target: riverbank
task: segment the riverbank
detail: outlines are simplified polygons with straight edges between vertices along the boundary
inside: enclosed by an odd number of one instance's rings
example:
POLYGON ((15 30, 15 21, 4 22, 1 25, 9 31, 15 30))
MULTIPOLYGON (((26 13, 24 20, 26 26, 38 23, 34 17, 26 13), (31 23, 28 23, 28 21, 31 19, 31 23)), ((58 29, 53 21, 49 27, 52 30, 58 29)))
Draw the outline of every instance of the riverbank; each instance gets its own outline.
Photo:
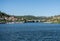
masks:
POLYGON ((0 22, 0 24, 13 24, 24 23, 42 23, 53 24, 60 24, 60 23, 48 22, 0 22))
POLYGON ((12 24, 21 23, 25 23, 23 22, 8 22, 5 24, 12 24))

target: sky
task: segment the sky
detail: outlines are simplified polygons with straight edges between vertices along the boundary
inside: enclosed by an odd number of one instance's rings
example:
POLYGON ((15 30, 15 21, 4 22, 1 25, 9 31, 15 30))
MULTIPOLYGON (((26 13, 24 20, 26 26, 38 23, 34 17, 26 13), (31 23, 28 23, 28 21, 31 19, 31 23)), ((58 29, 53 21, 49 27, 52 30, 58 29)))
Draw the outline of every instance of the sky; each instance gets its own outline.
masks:
POLYGON ((14 15, 19 16, 27 15, 40 16, 49 16, 60 15, 60 0, 0 0, 0 11, 4 12, 10 15, 14 15))

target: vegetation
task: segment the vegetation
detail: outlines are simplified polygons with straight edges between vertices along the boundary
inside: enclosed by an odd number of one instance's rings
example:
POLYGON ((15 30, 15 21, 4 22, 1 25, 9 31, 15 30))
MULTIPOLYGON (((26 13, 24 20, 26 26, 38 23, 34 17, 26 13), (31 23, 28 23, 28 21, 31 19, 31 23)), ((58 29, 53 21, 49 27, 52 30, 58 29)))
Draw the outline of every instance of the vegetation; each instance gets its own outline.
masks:
POLYGON ((42 22, 49 22, 56 23, 60 23, 60 15, 53 16, 49 17, 42 16, 38 17, 30 15, 22 16, 13 16, 13 19, 12 16, 0 11, 0 22, 13 22, 11 21, 22 22, 28 20, 40 20, 42 22), (8 19, 5 19, 6 16, 8 19), (8 18, 11 17, 10 19, 8 18), (17 20, 16 21, 16 19, 17 19, 17 20))
POLYGON ((0 11, 0 17, 9 17, 11 16, 5 13, 0 11))

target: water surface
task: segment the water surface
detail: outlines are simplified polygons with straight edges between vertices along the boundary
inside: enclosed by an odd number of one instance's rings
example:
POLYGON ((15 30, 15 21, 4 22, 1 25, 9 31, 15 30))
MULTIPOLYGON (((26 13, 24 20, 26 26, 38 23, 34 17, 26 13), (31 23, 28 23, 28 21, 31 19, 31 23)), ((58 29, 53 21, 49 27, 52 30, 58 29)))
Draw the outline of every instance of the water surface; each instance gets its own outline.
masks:
POLYGON ((39 23, 22 23, 20 24, 0 24, 0 41, 60 41, 60 24, 53 24, 39 23))

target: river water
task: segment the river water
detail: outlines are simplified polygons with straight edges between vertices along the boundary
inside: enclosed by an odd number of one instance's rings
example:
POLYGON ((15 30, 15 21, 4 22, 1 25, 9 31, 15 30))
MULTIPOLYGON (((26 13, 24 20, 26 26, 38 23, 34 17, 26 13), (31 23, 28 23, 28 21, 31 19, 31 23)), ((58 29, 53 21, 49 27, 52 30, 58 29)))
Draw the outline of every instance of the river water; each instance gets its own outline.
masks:
POLYGON ((0 41, 60 41, 60 24, 54 24, 40 23, 21 23, 19 24, 0 24, 0 41))

